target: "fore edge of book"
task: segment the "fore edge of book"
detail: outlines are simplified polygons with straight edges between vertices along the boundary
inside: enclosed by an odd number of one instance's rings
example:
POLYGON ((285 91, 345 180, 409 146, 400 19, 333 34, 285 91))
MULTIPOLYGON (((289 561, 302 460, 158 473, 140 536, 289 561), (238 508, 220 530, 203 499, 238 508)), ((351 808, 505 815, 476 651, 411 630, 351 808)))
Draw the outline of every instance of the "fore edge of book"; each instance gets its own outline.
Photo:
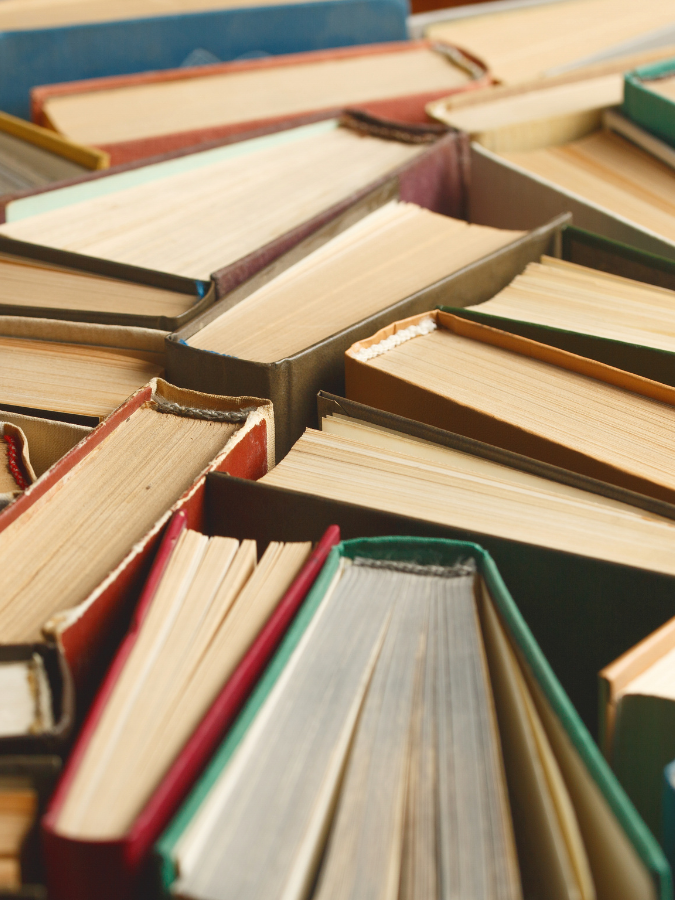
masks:
POLYGON ((342 543, 333 547, 322 569, 253 691, 213 758, 168 827, 156 843, 153 856, 158 878, 165 897, 172 897, 171 887, 180 875, 177 851, 180 840, 225 767, 232 757, 268 696, 311 621, 333 579, 342 555, 342 543))
POLYGON ((346 366, 368 364, 368 359, 380 354, 371 350, 379 343, 385 353, 399 344, 392 341, 390 346, 386 344, 401 331, 408 331, 407 337, 414 338, 430 332, 426 329, 417 331, 425 320, 431 320, 434 327, 429 330, 444 329, 455 334, 544 362, 675 407, 675 388, 613 366, 488 325, 436 309, 394 323, 380 330, 369 338, 354 344, 347 350, 345 356, 346 366))

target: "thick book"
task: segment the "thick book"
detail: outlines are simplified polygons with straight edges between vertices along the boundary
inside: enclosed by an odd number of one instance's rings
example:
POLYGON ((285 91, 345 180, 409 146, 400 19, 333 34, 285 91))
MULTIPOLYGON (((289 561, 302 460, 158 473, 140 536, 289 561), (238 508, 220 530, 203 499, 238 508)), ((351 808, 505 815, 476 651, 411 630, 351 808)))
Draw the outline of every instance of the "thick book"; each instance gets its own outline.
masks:
POLYGON ((62 762, 59 756, 39 754, 35 755, 3 755, 0 759, 0 883, 3 896, 9 900, 45 900, 44 871, 41 859, 39 832, 39 820, 45 809, 61 770, 62 762))
POLYGON ((599 672, 600 695, 600 729, 603 751, 627 793, 668 854, 672 858, 672 799, 668 797, 670 778, 667 768, 675 756, 675 743, 673 739, 673 723, 675 719, 675 696, 671 690, 675 644, 675 620, 670 620, 599 672))
POLYGON ((675 497, 675 476, 666 450, 671 419, 675 420, 675 392, 672 387, 581 356, 442 311, 434 311, 396 323, 350 348, 345 357, 346 393, 352 399, 443 427, 451 422, 454 429, 468 435, 671 503, 675 497))
POLYGON ((471 149, 472 182, 468 193, 468 208, 471 221, 494 224, 504 228, 530 228, 542 219, 566 213, 571 214, 575 225, 601 236, 671 260, 675 259, 675 249, 669 233, 672 219, 665 210, 673 183, 672 173, 668 167, 619 135, 608 132, 596 132, 588 137, 561 147, 514 154, 497 154, 474 142, 471 149), (629 171, 627 181, 609 182, 620 177, 608 163, 603 150, 617 145, 619 150, 617 167, 638 158, 638 170, 647 170, 649 183, 644 183, 647 193, 638 197, 638 210, 633 206, 636 183, 629 171), (601 156, 598 172, 588 181, 589 190, 579 184, 580 170, 569 158, 578 142, 582 160, 599 148, 601 156), (556 166, 560 163, 562 173, 535 171, 543 161, 537 157, 551 155, 556 166), (664 185, 663 192, 651 182, 651 175, 664 185), (653 216, 660 219, 662 230, 654 230, 653 216), (643 212, 645 217, 651 224, 641 222, 643 212))
POLYGON ((632 67, 636 55, 650 53, 655 60, 671 54, 675 41, 671 8, 667 0, 648 0, 637 8, 632 0, 585 0, 572 6, 544 0, 545 2, 496 4, 472 6, 414 17, 412 34, 416 36, 421 32, 431 40, 443 40, 458 46, 482 59, 496 81, 509 85, 541 79, 576 70, 586 70, 612 59, 623 59, 626 67, 632 67))
POLYGON ((481 65, 453 48, 420 41, 318 51, 301 54, 90 80, 34 88, 31 94, 33 120, 65 136, 86 135, 86 142, 107 151, 113 165, 144 158, 265 127, 277 126, 308 118, 331 118, 347 107, 357 107, 389 120, 424 124, 426 102, 455 92, 478 88, 490 81, 481 65))
POLYGON ((675 147, 675 60, 671 58, 657 63, 640 67, 625 74, 624 98, 621 110, 626 117, 651 134, 664 141, 671 147, 675 147))
POLYGON ((10 315, 0 316, 0 408, 45 418, 59 419, 84 426, 96 425, 143 385, 164 373, 164 332, 134 327, 106 325, 10 315))
POLYGON ((453 209, 460 209, 464 201, 466 142, 452 133, 431 143, 408 142, 410 135, 401 127, 365 132, 360 121, 355 128, 339 126, 336 120, 328 120, 141 166, 16 200, 6 206, 6 224, 0 227, 2 236, 197 280, 214 280, 218 294, 230 291, 328 224, 358 219, 367 208, 398 191, 410 192, 453 209), (262 219, 258 213, 262 204, 268 213, 262 219))
MULTIPOLYGON (((64 810, 72 802, 82 768, 115 694, 140 642, 143 626, 160 597, 159 593, 168 577, 168 566, 177 555, 179 539, 187 537, 185 513, 179 512, 174 517, 166 532, 136 610, 130 631, 118 651, 88 716, 42 824, 50 897, 128 897, 143 890, 143 869, 148 852, 169 821, 246 699, 286 631, 298 613, 331 548, 340 538, 336 528, 328 530, 273 608, 263 625, 198 721, 195 729, 182 745, 145 801, 139 804, 140 812, 132 815, 132 824, 115 836, 104 838, 85 837, 73 822, 67 827, 63 824, 64 810), (101 878, 102 870, 106 872, 105 882, 101 878)), ((300 556, 292 571, 301 564, 300 556)))
MULTIPOLYGON (((301 665, 299 645, 307 646, 306 628, 312 626, 312 638, 320 626, 313 625, 312 614, 329 595, 347 559, 362 565, 392 566, 420 572, 428 565, 439 567, 476 565, 480 585, 478 606, 502 740, 507 780, 523 883, 555 890, 555 866, 542 864, 547 852, 541 834, 531 834, 537 803, 532 796, 523 804, 525 784, 522 754, 514 753, 518 737, 528 731, 515 698, 519 695, 530 710, 530 720, 539 723, 540 752, 545 754, 549 772, 557 768, 559 780, 553 794, 569 803, 568 834, 575 833, 582 846, 571 852, 580 864, 575 876, 601 900, 612 897, 670 897, 671 874, 662 852, 627 799, 578 716, 523 618, 518 590, 512 587, 509 591, 489 553, 472 543, 420 537, 377 537, 347 540, 334 549, 307 601, 304 619, 294 625, 235 725, 174 822, 158 843, 156 853, 166 896, 202 896, 197 885, 209 876, 194 867, 210 825, 203 816, 207 804, 213 821, 214 810, 226 801, 220 788, 229 775, 230 763, 237 759, 238 773, 244 771, 243 745, 254 750, 254 733, 264 727, 257 714, 263 709, 272 716, 268 697, 282 698, 281 678, 291 657, 296 667, 301 665)), ((319 897, 324 889, 328 871, 319 876, 319 897)), ((347 762, 347 785, 356 759, 347 762)), ((233 772, 228 788, 237 790, 233 772)), ((318 523, 303 522, 305 532, 318 523)), ((506 872, 499 888, 506 890, 506 872)), ((361 734, 357 729, 355 755, 361 734)), ((538 758, 530 749, 528 759, 538 758)))
POLYGON ((532 263, 506 288, 489 301, 461 309, 454 306, 439 307, 446 312, 525 337, 666 384, 675 384, 673 367, 675 344, 671 345, 669 320, 675 299, 675 262, 655 256, 570 226, 564 226, 562 241, 562 261, 542 257, 540 264, 532 263))
MULTIPOLYGON (((556 220, 520 237, 514 233, 467 228, 427 213, 430 224, 458 228, 456 244, 459 249, 461 234, 473 243, 462 263, 460 250, 449 247, 429 263, 428 276, 423 268, 413 285, 415 254, 413 237, 397 251, 397 263, 403 270, 393 278, 386 256, 372 272, 368 255, 359 280, 348 281, 338 254, 323 282, 319 266, 313 288, 310 272, 297 283, 310 282, 304 293, 307 298, 322 298, 325 290, 336 309, 314 309, 306 315, 311 320, 303 331, 295 329, 295 296, 291 279, 294 269, 285 267, 277 282, 288 286, 286 302, 279 301, 279 329, 271 329, 271 338, 286 333, 290 343, 267 356, 236 347, 228 323, 245 315, 250 307, 254 332, 263 339, 267 332, 259 325, 257 306, 276 284, 262 272, 262 282, 248 282, 236 296, 225 296, 222 301, 167 340, 167 373, 172 382, 196 389, 210 390, 221 384, 233 391, 252 390, 273 400, 277 425, 277 460, 283 456, 314 417, 316 391, 323 388, 341 393, 344 373, 343 353, 357 335, 366 335, 376 324, 385 325, 401 314, 423 309, 447 296, 469 303, 475 296, 485 297, 508 282, 523 265, 547 248, 551 251, 562 221, 556 220), (209 333, 216 330, 215 344, 201 345, 209 333), (401 296, 401 288, 408 283, 411 294, 401 296), (244 297, 235 307, 231 301, 244 297), (340 290, 350 295, 340 299, 340 290), (481 253, 481 241, 488 241, 481 253)), ((353 237, 355 254, 365 254, 368 247, 362 231, 369 220, 365 219, 296 265, 296 271, 353 237)), ((430 195, 421 193, 422 183, 402 187, 398 197, 445 213, 441 192, 434 203, 430 195)), ((265 322, 275 325, 272 310, 260 314, 265 322)), ((387 210, 370 214, 373 222, 387 210)))
MULTIPOLYGON (((218 469, 247 477, 261 477, 273 459, 274 437, 271 404, 256 399, 216 397, 178 389, 158 380, 142 388, 27 489, 0 514, 0 552, 4 557, 2 576, 5 618, 0 627, 1 644, 26 645, 44 642, 55 650, 62 657, 78 691, 78 710, 85 710, 125 625, 168 520, 175 511, 184 510, 193 527, 202 521, 205 473, 218 469), (106 510, 93 529, 87 507, 106 510)), ((46 680, 54 705, 65 689, 46 680)))
POLYGON ((126 265, 0 236, 0 316, 24 316, 108 325, 155 329, 166 332, 177 330, 215 301, 215 284, 209 280, 193 279, 149 271, 137 266, 126 265))
POLYGON ((214 2, 210 0, 184 0, 180 4, 137 2, 120 11, 106 3, 28 2, 12 0, 0 12, 0 41, 2 45, 0 108, 15 115, 30 118, 30 90, 37 85, 179 67, 196 56, 230 61, 248 53, 285 54, 365 43, 406 40, 407 4, 400 0, 324 0, 320 2, 278 3, 214 2))
POLYGON ((472 140, 494 152, 521 151, 556 145, 581 138, 600 127, 604 108, 618 106, 623 98, 623 79, 621 70, 583 79, 576 76, 565 76, 541 82, 537 81, 516 87, 500 86, 475 92, 476 103, 456 103, 454 96, 431 102, 426 106, 429 115, 440 122, 468 133, 472 140))
POLYGON ((6 195, 77 177, 91 170, 107 169, 110 162, 109 156, 106 152, 71 140, 50 130, 3 112, 0 116, 0 157, 2 161, 2 169, 0 173, 0 195, 6 195))

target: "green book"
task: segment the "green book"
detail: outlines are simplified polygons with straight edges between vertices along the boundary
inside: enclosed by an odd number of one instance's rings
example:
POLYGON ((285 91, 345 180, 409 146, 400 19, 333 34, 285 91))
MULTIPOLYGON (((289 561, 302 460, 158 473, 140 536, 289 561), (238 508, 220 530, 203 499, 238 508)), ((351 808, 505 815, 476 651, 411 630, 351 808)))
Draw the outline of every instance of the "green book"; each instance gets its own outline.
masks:
POLYGON ((624 115, 639 126, 675 148, 675 100, 670 96, 659 92, 659 82, 675 77, 675 59, 670 59, 643 66, 626 74, 624 78, 624 101, 621 110, 624 115))
MULTIPOLYGON (((627 336, 621 339, 612 338, 496 314, 490 313, 490 300, 486 303, 467 308, 461 308, 445 305, 437 307, 445 312, 561 349, 666 384, 675 385, 675 352, 654 346, 647 346, 627 336)), ((572 226, 563 226, 561 259, 573 264, 659 288, 675 291, 675 262, 572 226)))
MULTIPOLYGON (((545 744, 550 747, 564 784, 562 790, 569 798, 582 842, 598 900, 634 900, 641 897, 662 900, 672 897, 672 874, 662 851, 624 793, 560 685, 527 626, 489 554, 473 543, 440 539, 399 537, 383 537, 346 541, 335 547, 287 636, 233 728, 184 805, 156 845, 155 855, 165 896, 173 896, 172 886, 179 873, 181 846, 196 817, 275 684, 326 594, 342 558, 362 558, 447 567, 473 560, 489 600, 490 615, 480 606, 491 674, 494 662, 489 646, 494 643, 495 625, 507 646, 536 709, 535 717, 543 724, 545 744)), ((502 740, 507 757, 509 740, 502 725, 501 686, 492 673, 502 740)), ((518 806, 509 780, 509 793, 513 810, 518 806)))

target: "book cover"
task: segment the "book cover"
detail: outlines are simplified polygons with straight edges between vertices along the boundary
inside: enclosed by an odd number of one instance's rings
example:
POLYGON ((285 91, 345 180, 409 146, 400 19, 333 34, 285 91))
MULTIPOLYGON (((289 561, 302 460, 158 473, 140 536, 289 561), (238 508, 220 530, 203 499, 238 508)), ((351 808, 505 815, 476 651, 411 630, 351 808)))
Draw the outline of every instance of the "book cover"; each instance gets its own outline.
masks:
POLYGON ((675 75, 675 60, 671 58, 638 68, 626 73, 624 79, 624 100, 621 110, 626 117, 635 123, 671 146, 675 146, 675 101, 649 89, 649 82, 671 77, 675 75))

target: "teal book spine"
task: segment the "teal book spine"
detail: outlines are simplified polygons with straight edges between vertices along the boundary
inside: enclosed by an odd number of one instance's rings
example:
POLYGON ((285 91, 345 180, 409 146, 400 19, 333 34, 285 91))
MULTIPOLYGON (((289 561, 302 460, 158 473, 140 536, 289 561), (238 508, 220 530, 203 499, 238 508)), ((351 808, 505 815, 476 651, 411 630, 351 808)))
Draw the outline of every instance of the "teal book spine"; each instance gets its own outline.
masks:
POLYGON ((675 58, 641 67, 625 75, 624 82, 624 100, 621 110, 626 117, 647 131, 675 148, 675 102, 649 89, 649 82, 675 75, 675 58))

